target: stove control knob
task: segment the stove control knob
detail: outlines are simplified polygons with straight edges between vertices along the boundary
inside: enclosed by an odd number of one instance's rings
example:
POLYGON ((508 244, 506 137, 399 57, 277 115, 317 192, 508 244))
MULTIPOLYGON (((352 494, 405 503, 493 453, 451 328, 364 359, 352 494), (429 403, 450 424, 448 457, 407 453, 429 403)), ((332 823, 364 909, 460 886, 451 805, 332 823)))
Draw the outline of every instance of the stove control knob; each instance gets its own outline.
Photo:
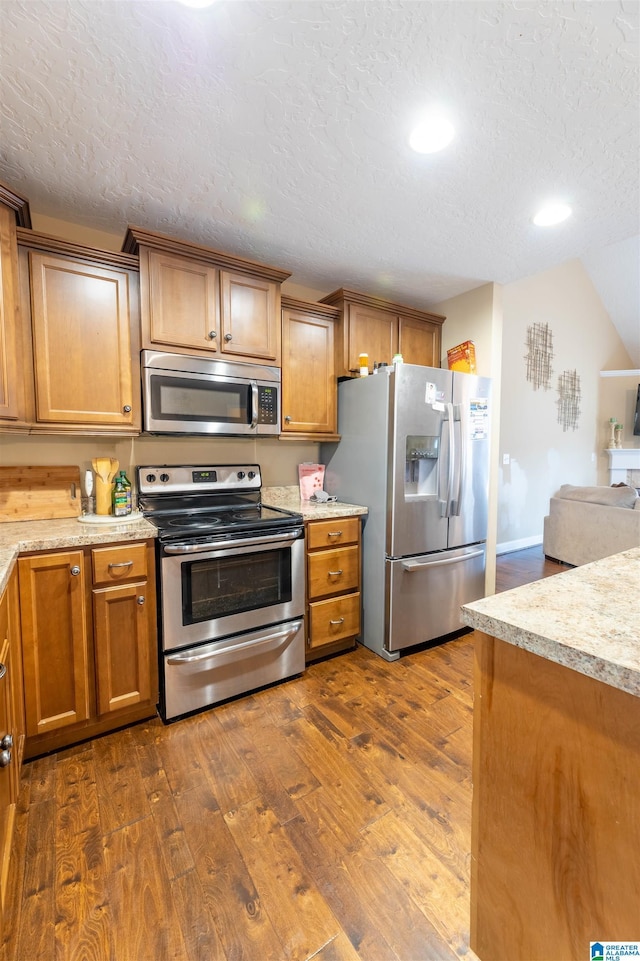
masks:
POLYGON ((248 476, 249 479, 252 480, 256 477, 256 472, 254 471, 249 471, 248 476))
POLYGON ((146 476, 146 481, 149 483, 154 483, 156 479, 156 475, 152 473, 151 473, 146 476))
POLYGON ((244 479, 245 475, 245 472, 243 471, 238 471, 237 474, 237 478, 240 480, 244 479))
POLYGON ((163 474, 160 474, 160 481, 164 483, 169 482, 170 478, 169 474, 165 473, 161 473, 163 474))

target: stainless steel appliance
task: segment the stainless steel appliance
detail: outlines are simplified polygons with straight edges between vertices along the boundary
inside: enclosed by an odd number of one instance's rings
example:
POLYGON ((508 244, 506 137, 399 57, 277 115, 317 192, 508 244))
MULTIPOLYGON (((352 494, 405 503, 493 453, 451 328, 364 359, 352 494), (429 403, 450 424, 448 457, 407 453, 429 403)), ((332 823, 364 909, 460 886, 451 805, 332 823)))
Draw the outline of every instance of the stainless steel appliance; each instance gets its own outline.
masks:
POLYGON ((160 714, 165 722, 304 671, 304 531, 302 515, 261 505, 261 478, 259 465, 224 465, 220 466, 150 466, 138 468, 139 503, 145 517, 157 527, 160 661, 160 714))
POLYGON ((400 365, 390 371, 340 383, 338 397, 340 444, 321 445, 321 460, 326 464, 325 489, 343 499, 368 506, 363 535, 363 643, 389 661, 398 657, 401 650, 461 630, 459 607, 484 595, 488 501, 490 380, 471 375, 412 365, 400 365))
POLYGON ((170 353, 144 350, 141 354, 143 410, 143 426, 146 433, 163 434, 258 435, 277 435, 280 430, 280 368, 170 353))

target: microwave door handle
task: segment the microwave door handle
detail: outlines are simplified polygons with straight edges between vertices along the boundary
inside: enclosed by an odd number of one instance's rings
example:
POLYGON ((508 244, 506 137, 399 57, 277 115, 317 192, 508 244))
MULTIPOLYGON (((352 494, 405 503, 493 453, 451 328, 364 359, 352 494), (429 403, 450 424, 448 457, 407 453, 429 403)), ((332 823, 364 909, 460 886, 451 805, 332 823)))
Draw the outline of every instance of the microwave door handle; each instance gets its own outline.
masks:
POLYGON ((256 381, 251 381, 251 413, 252 419, 250 425, 250 429, 256 429, 258 422, 258 385, 256 381))

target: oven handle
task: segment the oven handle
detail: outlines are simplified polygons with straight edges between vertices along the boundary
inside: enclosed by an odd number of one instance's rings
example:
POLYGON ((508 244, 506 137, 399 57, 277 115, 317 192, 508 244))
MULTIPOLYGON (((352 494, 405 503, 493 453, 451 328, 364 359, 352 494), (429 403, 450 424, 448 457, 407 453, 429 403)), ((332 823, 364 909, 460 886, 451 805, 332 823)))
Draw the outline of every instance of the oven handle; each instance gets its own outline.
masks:
POLYGON ((224 663, 225 655, 230 659, 236 659, 238 655, 250 651, 254 653, 257 648, 264 646, 274 646, 274 642, 285 641, 296 634, 302 628, 303 620, 296 620, 287 629, 263 636, 251 641, 242 641, 236 646, 224 648, 223 650, 191 655, 173 655, 166 658, 167 664, 172 665, 181 665, 194 663, 202 661, 215 660, 220 664, 224 663))
POLYGON ((285 532, 275 535, 267 535, 220 542, 208 542, 189 545, 173 544, 163 545, 164 554, 186 554, 216 551, 224 551, 238 547, 266 545, 275 549, 281 546, 285 546, 290 542, 299 538, 302 533, 302 528, 297 528, 289 532, 285 532))

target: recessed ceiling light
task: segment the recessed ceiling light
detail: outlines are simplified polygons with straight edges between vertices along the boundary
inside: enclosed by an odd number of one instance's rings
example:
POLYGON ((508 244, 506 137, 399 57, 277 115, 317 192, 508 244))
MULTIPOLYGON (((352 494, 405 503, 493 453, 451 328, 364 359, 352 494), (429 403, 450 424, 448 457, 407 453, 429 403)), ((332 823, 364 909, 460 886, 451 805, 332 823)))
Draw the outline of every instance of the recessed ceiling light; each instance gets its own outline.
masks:
POLYGON ((409 143, 413 150, 419 153, 435 153, 445 148, 451 141, 455 134, 455 129, 446 116, 441 111, 433 110, 426 114, 422 118, 412 131, 409 138, 409 143))
POLYGON ((568 204, 555 202, 547 205, 540 209, 533 219, 534 224, 541 226, 550 226, 558 224, 568 218, 572 212, 571 208, 568 204))

